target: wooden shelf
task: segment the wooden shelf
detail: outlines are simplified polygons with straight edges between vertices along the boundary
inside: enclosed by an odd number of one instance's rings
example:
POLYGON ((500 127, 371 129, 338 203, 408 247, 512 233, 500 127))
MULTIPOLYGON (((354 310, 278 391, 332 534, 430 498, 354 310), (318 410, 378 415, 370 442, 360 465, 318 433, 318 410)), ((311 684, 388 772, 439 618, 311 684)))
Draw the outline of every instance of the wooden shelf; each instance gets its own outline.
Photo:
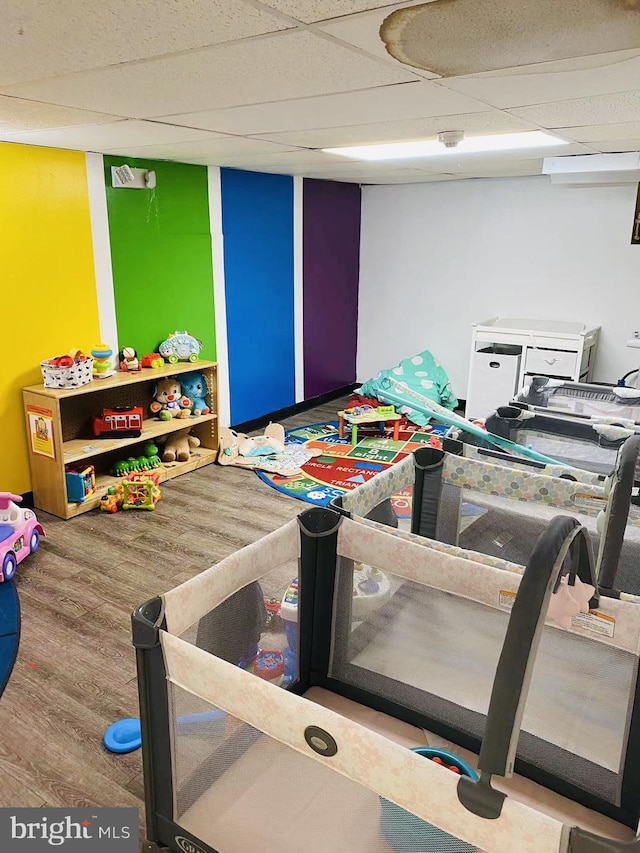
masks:
POLYGON ((114 459, 135 454, 145 441, 154 441, 182 430, 191 430, 200 442, 188 461, 181 463, 164 463, 158 470, 161 480, 166 480, 215 462, 218 448, 217 383, 217 363, 201 360, 194 362, 180 362, 134 372, 119 372, 104 380, 95 380, 76 389, 45 388, 43 384, 23 389, 25 420, 29 442, 29 456, 35 507, 64 519, 72 518, 97 507, 107 487, 118 481, 108 474, 114 459), (208 414, 164 421, 152 416, 143 420, 141 435, 134 438, 117 437, 101 438, 90 435, 92 419, 100 409, 119 406, 142 405, 145 410, 156 380, 177 375, 200 370, 206 379, 207 389, 206 400, 212 411, 208 414), (79 463, 94 466, 98 488, 96 493, 82 503, 72 503, 67 500, 66 467, 79 463), (51 434, 49 444, 38 444, 32 432, 34 413, 44 421, 51 434))
POLYGON ((63 457, 65 465, 78 461, 85 460, 116 450, 148 440, 152 440, 164 435, 216 419, 218 415, 211 413, 210 414, 184 419, 174 418, 169 421, 163 421, 152 418, 143 421, 141 436, 132 438, 115 437, 102 439, 95 437, 84 439, 74 439, 63 443, 63 457))
MULTIPOLYGON (((217 451, 204 447, 198 447, 188 461, 184 462, 163 463, 162 467, 153 470, 159 473, 159 480, 162 482, 192 471, 216 461, 217 451)), ((119 478, 107 475, 101 475, 96 478, 96 492, 81 503, 67 503, 67 518, 73 517, 98 507, 102 496, 106 493, 107 489, 121 481, 119 478)))
POLYGON ((95 379, 79 388, 67 389, 49 388, 42 385, 28 386, 24 391, 37 393, 42 396, 61 399, 89 393, 107 390, 138 383, 152 381, 159 378, 177 375, 181 373, 201 370, 207 368, 213 368, 217 366, 215 362, 204 360, 199 360, 195 362, 179 362, 175 364, 166 364, 160 368, 144 368, 139 371, 128 372, 120 371, 105 379, 95 379))

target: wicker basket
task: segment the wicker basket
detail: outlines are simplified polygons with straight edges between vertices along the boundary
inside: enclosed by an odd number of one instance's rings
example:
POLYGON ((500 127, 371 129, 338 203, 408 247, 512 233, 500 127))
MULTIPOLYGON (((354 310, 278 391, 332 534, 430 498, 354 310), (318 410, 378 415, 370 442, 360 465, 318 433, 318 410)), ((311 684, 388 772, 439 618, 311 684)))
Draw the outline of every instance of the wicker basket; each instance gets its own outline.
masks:
POLYGON ((45 388, 76 388, 86 384, 92 381, 93 358, 89 357, 84 361, 75 363, 71 366, 67 367, 59 367, 51 365, 46 361, 40 363, 45 388))

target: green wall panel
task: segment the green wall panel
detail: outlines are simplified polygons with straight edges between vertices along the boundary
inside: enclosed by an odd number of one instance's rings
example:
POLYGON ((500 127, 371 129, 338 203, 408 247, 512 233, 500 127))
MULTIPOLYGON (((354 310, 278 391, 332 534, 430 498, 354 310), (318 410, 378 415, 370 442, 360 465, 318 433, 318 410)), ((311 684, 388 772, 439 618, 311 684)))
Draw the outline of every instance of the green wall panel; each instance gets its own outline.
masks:
POLYGON ((216 358, 212 259, 208 203, 207 168, 202 166, 118 157, 105 156, 104 161, 116 314, 120 346, 134 346, 140 355, 155 350, 160 341, 176 329, 186 329, 203 343, 202 358, 216 358), (111 166, 124 164, 156 171, 157 187, 152 190, 112 188, 111 166))

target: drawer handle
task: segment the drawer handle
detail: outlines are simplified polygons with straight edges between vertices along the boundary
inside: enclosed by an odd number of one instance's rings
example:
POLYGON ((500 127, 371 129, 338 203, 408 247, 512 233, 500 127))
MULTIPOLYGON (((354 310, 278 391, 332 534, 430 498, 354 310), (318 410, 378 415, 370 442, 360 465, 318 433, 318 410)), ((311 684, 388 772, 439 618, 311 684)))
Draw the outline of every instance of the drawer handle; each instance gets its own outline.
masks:
POLYGON ((498 368, 500 367, 500 363, 495 361, 491 361, 490 363, 489 361, 489 367, 492 368, 498 368))
POLYGON ((545 362, 550 365, 552 365, 556 363, 559 359, 556 357, 552 357, 554 358, 549 358, 545 359, 545 362))

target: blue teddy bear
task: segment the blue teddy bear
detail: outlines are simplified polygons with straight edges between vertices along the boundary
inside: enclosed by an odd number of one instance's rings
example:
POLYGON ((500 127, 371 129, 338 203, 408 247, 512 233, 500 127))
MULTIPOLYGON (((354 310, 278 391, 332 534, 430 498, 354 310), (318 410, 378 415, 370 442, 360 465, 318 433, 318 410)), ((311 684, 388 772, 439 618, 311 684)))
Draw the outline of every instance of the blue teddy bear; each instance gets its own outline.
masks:
POLYGON ((181 374, 179 378, 182 394, 189 399, 191 412, 195 416, 207 414, 210 412, 210 408, 206 402, 205 396, 208 392, 208 388, 204 376, 199 372, 181 374))

